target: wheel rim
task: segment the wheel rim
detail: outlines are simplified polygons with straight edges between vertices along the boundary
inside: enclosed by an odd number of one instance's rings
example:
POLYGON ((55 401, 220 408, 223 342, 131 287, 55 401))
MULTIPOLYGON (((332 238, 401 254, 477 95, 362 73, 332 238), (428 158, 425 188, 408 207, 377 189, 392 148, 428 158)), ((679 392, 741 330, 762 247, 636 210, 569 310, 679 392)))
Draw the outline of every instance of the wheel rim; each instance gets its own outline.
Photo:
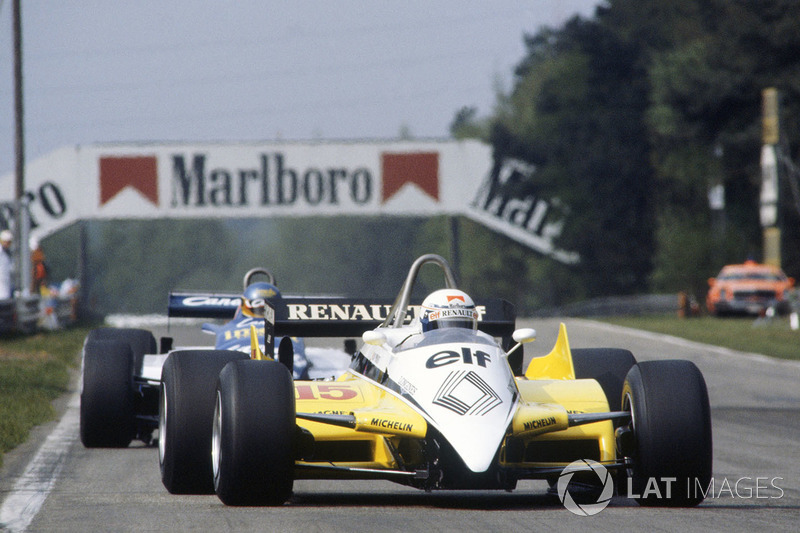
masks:
MULTIPOLYGON (((636 439, 636 415, 632 399, 630 392, 625 393, 623 400, 622 410, 630 412, 630 421, 628 425, 630 429, 633 434, 633 438, 636 439)), ((627 470, 628 477, 631 477, 633 473, 632 468, 628 467, 627 470)))
POLYGON ((159 458, 159 462, 163 465, 166 452, 167 430, 167 401, 166 386, 162 384, 161 391, 161 398, 159 404, 159 420, 158 425, 159 437, 158 442, 159 458))
POLYGON ((212 432, 212 447, 211 451, 212 457, 212 464, 214 484, 215 491, 218 487, 220 467, 221 426, 222 422, 221 419, 222 415, 221 402, 221 397, 218 391, 216 395, 212 432))
POLYGON ((624 397, 623 402, 622 410, 630 412, 631 419, 630 424, 631 428, 635 433, 635 416, 636 418, 635 410, 633 406, 633 402, 630 393, 626 393, 624 397))

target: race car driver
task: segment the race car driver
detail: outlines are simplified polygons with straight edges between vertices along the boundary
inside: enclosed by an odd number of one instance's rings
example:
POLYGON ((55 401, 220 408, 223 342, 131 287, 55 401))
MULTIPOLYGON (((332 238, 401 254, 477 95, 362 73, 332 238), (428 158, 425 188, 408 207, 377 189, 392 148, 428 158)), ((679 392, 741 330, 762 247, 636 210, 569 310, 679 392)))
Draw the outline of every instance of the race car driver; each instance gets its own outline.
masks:
POLYGON ((478 312, 471 297, 461 290, 453 289, 440 289, 427 296, 422 304, 420 312, 420 320, 422 332, 427 332, 437 329, 454 328, 477 329, 478 312))

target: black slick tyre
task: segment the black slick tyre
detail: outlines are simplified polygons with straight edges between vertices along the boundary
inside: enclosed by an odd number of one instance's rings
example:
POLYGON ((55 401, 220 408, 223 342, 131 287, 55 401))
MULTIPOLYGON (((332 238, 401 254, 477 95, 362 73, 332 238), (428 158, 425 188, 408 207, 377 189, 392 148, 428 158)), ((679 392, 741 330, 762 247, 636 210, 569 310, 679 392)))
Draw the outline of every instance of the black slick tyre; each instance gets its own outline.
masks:
POLYGON ((229 363, 220 374, 219 378, 214 418, 212 454, 214 467, 214 483, 216 492, 221 501, 227 505, 281 505, 290 497, 293 485, 295 422, 295 399, 293 381, 288 369, 278 362, 249 360, 229 363))
POLYGON ((90 342, 94 340, 117 340, 129 344, 134 358, 133 373, 141 373, 144 355, 158 353, 156 340, 151 332, 146 330, 133 328, 97 328, 90 331, 85 342, 90 342))
POLYGON ((127 447, 136 435, 136 425, 132 377, 134 360, 130 345, 121 340, 89 340, 83 346, 82 385, 80 399, 80 435, 83 445, 88 448, 103 447, 127 447))
POLYGON ((712 441, 710 408, 706 384, 700 371, 691 361, 663 360, 637 363, 629 372, 623 388, 623 409, 631 412, 630 428, 633 433, 634 443, 629 471, 631 494, 640 505, 683 507, 695 506, 703 500, 712 476, 712 441))
POLYGON ((231 351, 209 350, 185 350, 171 353, 165 361, 162 371, 162 382, 159 398, 159 460, 162 482, 169 492, 175 494, 212 494, 214 490, 211 463, 211 431, 214 407, 215 387, 220 370, 230 361, 248 358, 247 354, 231 351))
POLYGON ((592 378, 598 381, 606 395, 610 411, 619 411, 621 407, 622 390, 624 382, 629 370, 636 364, 636 360, 630 351, 622 349, 610 348, 571 349, 576 379, 592 378))

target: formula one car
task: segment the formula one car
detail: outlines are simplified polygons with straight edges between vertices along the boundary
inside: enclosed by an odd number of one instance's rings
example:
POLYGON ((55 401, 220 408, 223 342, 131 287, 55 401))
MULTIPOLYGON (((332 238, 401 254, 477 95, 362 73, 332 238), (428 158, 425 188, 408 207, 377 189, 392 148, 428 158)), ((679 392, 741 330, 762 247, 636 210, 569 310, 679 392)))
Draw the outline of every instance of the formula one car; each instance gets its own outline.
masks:
MULTIPOLYGON (((149 444, 158 424, 157 409, 162 365, 172 348, 172 338, 162 337, 160 350, 152 333, 143 329, 119 328, 98 328, 89 333, 83 346, 80 428, 82 442, 87 447, 127 447, 135 437, 149 444)), ((255 268, 246 273, 243 280, 243 295, 199 293, 171 293, 169 297, 168 316, 231 319, 223 324, 203 324, 202 330, 215 336, 215 346, 211 353, 237 351, 249 356, 251 325, 257 325, 256 331, 260 344, 264 343, 264 317, 265 301, 281 298, 273 275, 266 268, 255 268), (266 276, 267 281, 256 281, 256 275, 266 276)), ((282 338, 279 342, 286 357, 292 357, 292 361, 284 361, 297 379, 308 379, 310 365, 303 340, 296 338, 282 338)), ((208 346, 181 349, 201 356, 209 351, 208 346)))
POLYGON ((711 477, 711 430, 708 398, 703 376, 691 362, 672 360, 637 363, 629 351, 613 349, 570 349, 563 323, 554 349, 546 356, 533 359, 522 373, 521 344, 534 340, 534 329, 516 329, 513 307, 502 299, 476 303, 456 286, 452 272, 443 257, 427 255, 415 260, 393 306, 352 300, 278 301, 271 324, 269 311, 265 327, 285 334, 350 335, 361 329, 363 343, 347 372, 335 380, 293 380, 288 369, 252 336, 251 358, 223 351, 197 365, 190 354, 172 352, 164 366, 159 413, 159 459, 163 483, 170 493, 215 493, 227 505, 281 505, 291 496, 294 479, 384 479, 422 489, 514 489, 520 479, 545 479, 554 482, 567 466, 581 459, 588 467, 569 471, 589 475, 593 460, 622 479, 630 476, 630 487, 644 505, 693 506, 704 498, 694 487, 707 487, 711 477), (420 305, 410 305, 412 290, 421 265, 438 264, 444 274, 446 288, 430 294, 420 305))

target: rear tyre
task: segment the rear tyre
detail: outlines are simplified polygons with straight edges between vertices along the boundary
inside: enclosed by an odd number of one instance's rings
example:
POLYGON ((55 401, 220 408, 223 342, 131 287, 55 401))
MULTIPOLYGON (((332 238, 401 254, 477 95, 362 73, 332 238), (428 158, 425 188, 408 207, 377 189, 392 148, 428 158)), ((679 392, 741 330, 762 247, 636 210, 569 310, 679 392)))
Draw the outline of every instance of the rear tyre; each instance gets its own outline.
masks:
POLYGON ((203 350, 186 350, 171 353, 163 365, 159 405, 159 460, 162 482, 169 492, 175 494, 212 494, 214 490, 211 463, 211 432, 214 408, 214 396, 215 386, 220 370, 230 361, 248 358, 247 354, 233 351, 203 350))
POLYGON ((710 409, 706 385, 702 374, 692 362, 679 360, 665 360, 638 363, 629 372, 623 388, 623 409, 631 412, 630 428, 635 439, 630 472, 632 493, 640 505, 684 507, 695 506, 703 500, 711 479, 712 471, 712 442, 710 409))
POLYGON ((583 379, 588 378, 595 379, 599 383, 606 395, 610 411, 619 411, 621 407, 622 390, 624 382, 629 370, 636 364, 636 360, 630 351, 622 349, 608 348, 595 348, 591 349, 573 349, 571 350, 576 379, 583 379))
POLYGON ((143 361, 145 354, 154 354, 158 353, 156 340, 150 331, 141 329, 127 328, 98 328, 89 332, 86 341, 87 343, 94 340, 117 340, 129 344, 134 358, 133 373, 141 373, 143 361))
POLYGON ((215 489, 220 500, 227 505, 281 505, 291 496, 293 484, 295 420, 295 401, 293 381, 287 367, 273 361, 249 361, 230 362, 220 373, 214 414, 212 451, 215 489))
POLYGON ((80 397, 80 434, 83 445, 88 448, 103 447, 123 448, 128 446, 136 435, 136 424, 132 378, 134 360, 130 345, 119 340, 87 340, 83 349, 82 387, 80 397))

